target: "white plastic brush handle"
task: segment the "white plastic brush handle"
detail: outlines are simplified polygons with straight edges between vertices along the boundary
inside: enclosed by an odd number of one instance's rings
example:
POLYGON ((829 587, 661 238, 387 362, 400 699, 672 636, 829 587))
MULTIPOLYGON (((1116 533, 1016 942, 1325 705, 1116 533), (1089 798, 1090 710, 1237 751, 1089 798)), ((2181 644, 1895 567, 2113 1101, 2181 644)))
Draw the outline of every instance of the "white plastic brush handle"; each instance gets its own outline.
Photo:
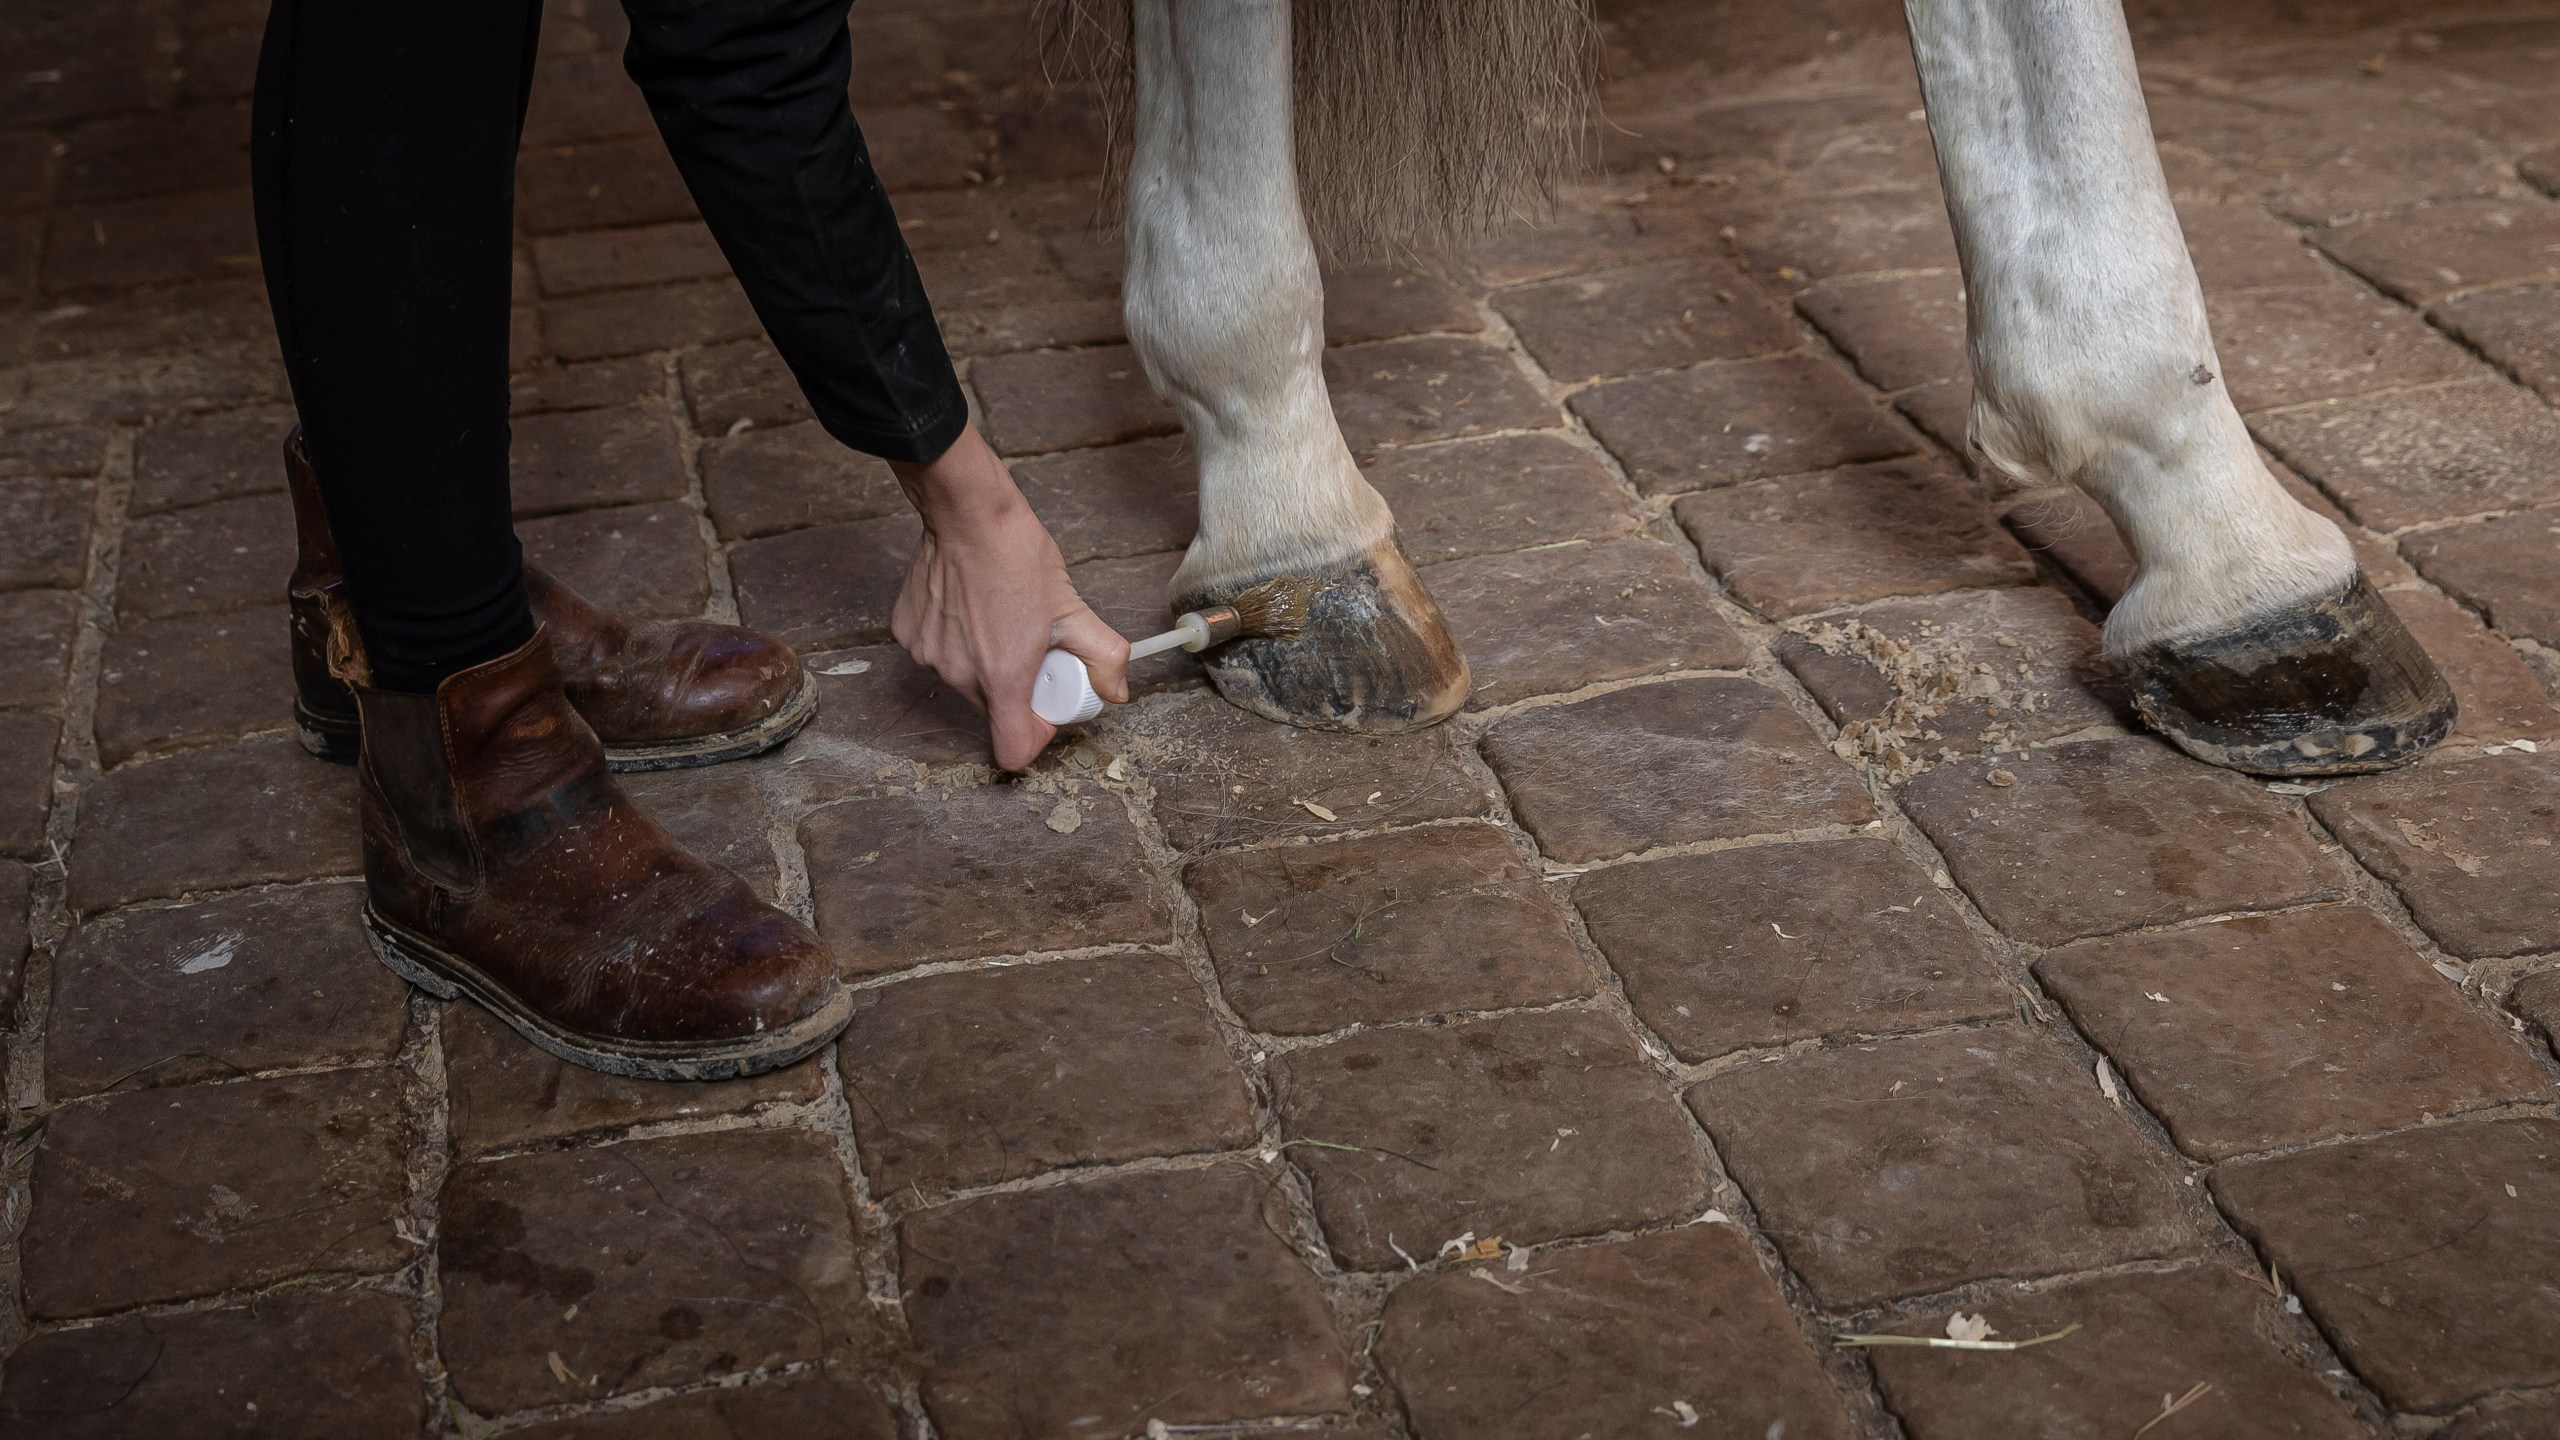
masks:
MULTIPOLYGON (((1054 725, 1075 724, 1095 717, 1106 704, 1092 686, 1089 672, 1082 659, 1063 649, 1052 649, 1045 657, 1036 678, 1031 703, 1036 716, 1054 725)), ((1178 647, 1196 652, 1209 642, 1209 630, 1201 615, 1185 614, 1176 629, 1132 643, 1129 656, 1131 662, 1178 647)))
POLYGON ((1069 725, 1091 719, 1103 710, 1105 702, 1092 686, 1086 665, 1080 658, 1061 648, 1048 651, 1035 679, 1030 705, 1036 716, 1054 725, 1069 725))

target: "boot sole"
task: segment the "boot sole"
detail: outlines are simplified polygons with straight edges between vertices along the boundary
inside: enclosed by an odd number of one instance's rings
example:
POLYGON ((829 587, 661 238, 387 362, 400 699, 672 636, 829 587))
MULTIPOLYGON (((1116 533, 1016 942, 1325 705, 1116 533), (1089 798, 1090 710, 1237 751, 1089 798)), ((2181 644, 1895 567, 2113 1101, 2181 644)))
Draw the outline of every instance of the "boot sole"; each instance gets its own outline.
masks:
POLYGON ((644 1080, 706 1082, 752 1077, 799 1061, 834 1039, 850 1021, 855 995, 840 987, 817 1010, 785 1026, 746 1037, 710 1042, 633 1041, 593 1035, 561 1026, 536 1013, 465 960, 379 917, 369 902, 362 911, 366 933, 375 956, 387 969, 440 1000, 470 999, 498 1017, 535 1046, 564 1061, 602 1073, 644 1080))
MULTIPOLYGON (((648 772, 705 766, 762 754, 787 742, 816 717, 819 695, 813 678, 803 672, 800 685, 779 709, 754 724, 731 731, 664 741, 606 747, 607 768, 618 773, 648 772)), ((356 720, 311 712, 297 698, 293 713, 300 743, 307 752, 330 763, 354 764, 361 754, 360 729, 356 720)))

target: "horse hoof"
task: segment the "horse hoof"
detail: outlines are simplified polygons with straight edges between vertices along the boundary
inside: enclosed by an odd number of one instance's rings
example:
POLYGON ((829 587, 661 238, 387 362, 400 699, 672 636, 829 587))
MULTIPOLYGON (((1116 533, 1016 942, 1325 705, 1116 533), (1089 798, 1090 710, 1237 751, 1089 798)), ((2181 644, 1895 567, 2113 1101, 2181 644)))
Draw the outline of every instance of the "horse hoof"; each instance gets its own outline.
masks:
MULTIPOLYGON (((1214 684, 1227 700, 1264 718, 1309 728, 1386 734, 1429 727, 1459 710, 1470 690, 1470 675, 1438 608, 1392 538, 1346 563, 1293 574, 1313 587, 1305 627, 1294 638, 1248 637, 1213 648, 1200 657, 1214 684)), ((1273 576, 1257 576, 1184 594, 1173 605, 1177 613, 1220 603, 1273 576)))
POLYGON ((2333 775, 2380 771, 2412 761, 2444 738, 2456 720, 2456 700, 2444 677, 2398 618, 2360 573, 2342 589, 2221 634, 2147 647, 2120 663, 2142 718, 2185 751, 2207 762, 2249 773, 2274 776, 2333 775))

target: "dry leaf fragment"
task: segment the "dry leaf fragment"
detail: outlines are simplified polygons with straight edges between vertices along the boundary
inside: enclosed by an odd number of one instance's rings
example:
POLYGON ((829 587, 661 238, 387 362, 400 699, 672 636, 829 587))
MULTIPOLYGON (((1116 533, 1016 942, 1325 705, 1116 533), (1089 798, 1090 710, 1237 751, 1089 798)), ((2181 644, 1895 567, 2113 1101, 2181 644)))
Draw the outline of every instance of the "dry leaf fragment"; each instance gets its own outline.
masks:
POLYGON ((2519 1198, 2519 1192, 2515 1185, 2509 1183, 2504 1185, 2504 1189, 2509 1198, 2519 1198))
POLYGON ((1107 779, 1120 783, 1128 778, 1125 757, 1115 755, 1106 768, 1104 773, 1107 779))
POLYGON ((548 1367, 558 1381, 563 1384, 575 1384, 575 1378, 559 1354, 555 1351, 548 1352, 547 1357, 548 1367))
POLYGON ((2095 1069, 2095 1076, 2102 1093, 2107 1100, 2121 1107, 2122 1103, 2121 1092, 2110 1063, 2106 1057, 2102 1056, 2098 1059, 2095 1069))
POLYGON ((1461 1264, 1500 1258, 1502 1251, 1501 1236, 1492 1236, 1479 1240, 1471 1230, 1443 1244, 1436 1259, 1453 1259, 1461 1264))
POLYGON ((1675 1419, 1681 1428, 1692 1428, 1700 1422, 1702 1416, 1691 1403, 1684 1400, 1674 1400, 1669 1407, 1653 1406, 1653 1413, 1669 1416, 1675 1419))
POLYGON ((2145 992, 2145 998, 2154 1002, 2165 1004, 2170 1003, 2169 998, 2160 992, 2145 992))
POLYGON ((1995 787, 2004 788, 2014 786, 2017 778, 2013 772, 2004 768, 1995 768, 1988 772, 1986 778, 1989 784, 1995 787))
POLYGON ((1946 1327, 1947 1337, 1953 1340, 1968 1342, 1978 1342, 1986 1340, 1998 1332, 1990 1325, 1985 1315, 1980 1314, 1968 1315, 1960 1310, 1949 1317, 1946 1327))
POLYGON ((1338 818, 1337 814, 1325 806, 1309 800, 1299 799, 1292 802, 1317 818, 1327 822, 1335 822, 1338 818))
POLYGON ((1072 799, 1061 801, 1049 814, 1045 821, 1047 828, 1062 835, 1071 834, 1080 828, 1084 819, 1080 809, 1072 799))
POLYGON ((1512 1273, 1525 1273, 1529 1265, 1529 1257, 1526 1251, 1515 1245, 1510 1248, 1505 1268, 1512 1273))
POLYGON ((1528 1293, 1529 1287, 1523 1284, 1507 1280, 1486 1269, 1476 1269, 1465 1272, 1507 1293, 1517 1295, 1528 1293))

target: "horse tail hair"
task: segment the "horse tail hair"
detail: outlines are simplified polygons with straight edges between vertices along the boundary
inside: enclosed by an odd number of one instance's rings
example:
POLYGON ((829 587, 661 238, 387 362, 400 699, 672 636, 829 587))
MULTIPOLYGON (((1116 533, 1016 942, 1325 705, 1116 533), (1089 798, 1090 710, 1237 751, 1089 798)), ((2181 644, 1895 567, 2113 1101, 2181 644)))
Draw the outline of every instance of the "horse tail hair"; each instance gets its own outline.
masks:
MULTIPOLYGON (((1520 220, 1543 217, 1552 189, 1588 168, 1598 45, 1592 0, 1292 0, 1294 147, 1305 221, 1320 252, 1329 258, 1439 254, 1520 220)), ((1132 94, 1129 0, 1038 0, 1037 21, 1047 73, 1094 86, 1109 117, 1112 185, 1124 175, 1132 94)))

